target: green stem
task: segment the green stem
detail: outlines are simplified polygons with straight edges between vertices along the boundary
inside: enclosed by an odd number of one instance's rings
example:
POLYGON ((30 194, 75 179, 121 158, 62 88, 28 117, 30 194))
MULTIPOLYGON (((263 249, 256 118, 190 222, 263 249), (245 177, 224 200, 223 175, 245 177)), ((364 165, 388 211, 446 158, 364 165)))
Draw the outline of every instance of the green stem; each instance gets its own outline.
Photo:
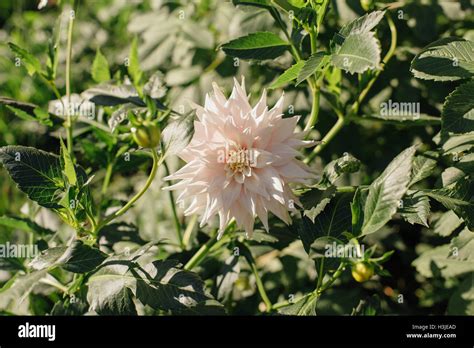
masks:
POLYGON ((153 159, 153 165, 151 171, 147 180, 143 188, 125 205, 121 209, 105 218, 97 227, 94 231, 96 235, 98 231, 110 222, 116 218, 122 215, 130 209, 136 201, 138 201, 148 189, 153 181, 156 175, 158 167, 163 162, 163 157, 160 159, 155 149, 152 147, 151 151, 153 159))
POLYGON ((254 259, 250 253, 250 250, 249 253, 244 253, 244 257, 245 257, 248 263, 255 278, 257 288, 262 299, 265 304, 266 309, 264 311, 269 312, 273 310, 273 306, 270 300, 269 299, 260 276, 254 259))
POLYGON ((314 86, 311 82, 310 86, 312 97, 312 104, 311 113, 307 123, 304 130, 306 131, 312 129, 317 122, 318 120, 319 111, 320 107, 320 89, 316 86, 314 86))
POLYGON ((196 214, 192 216, 190 220, 189 220, 183 235, 183 249, 186 250, 189 244, 193 230, 198 218, 198 215, 196 214))
MULTIPOLYGON (((185 247, 183 243, 182 227, 181 226, 177 212, 174 196, 173 192, 170 190, 169 192, 168 190, 171 205, 174 223, 177 234, 178 242, 181 248, 184 249, 185 247)), ((168 176, 170 175, 170 171, 166 161, 163 161, 163 163, 167 177, 168 176)), ((168 186, 171 186, 171 182, 169 180, 168 182, 168 186)))
MULTIPOLYGON (((205 244, 201 246, 201 247, 191 258, 185 265, 183 268, 186 270, 191 270, 200 264, 208 254, 217 241, 218 233, 215 233, 205 244)), ((224 236, 228 232, 233 229, 235 224, 235 220, 233 218, 224 231, 224 236)), ((221 241, 224 239, 222 237, 221 241)))
POLYGON ((106 169, 106 173, 104 179, 101 191, 101 195, 102 197, 106 194, 113 172, 114 163, 113 162, 109 162, 106 169))
POLYGON ((65 124, 66 129, 67 133, 67 146, 68 150, 71 155, 73 154, 72 150, 73 146, 73 125, 72 116, 70 112, 71 106, 71 70, 72 48, 72 39, 74 20, 75 19, 77 2, 75 0, 73 6, 73 16, 71 12, 68 25, 67 44, 66 67, 66 87, 67 107, 66 111, 67 115, 67 120, 65 124))
POLYGON ((338 119, 337 121, 327 134, 322 139, 320 144, 315 147, 313 151, 304 161, 307 164, 311 162, 327 145, 338 133, 343 127, 345 123, 345 119, 342 115, 338 115, 338 119))

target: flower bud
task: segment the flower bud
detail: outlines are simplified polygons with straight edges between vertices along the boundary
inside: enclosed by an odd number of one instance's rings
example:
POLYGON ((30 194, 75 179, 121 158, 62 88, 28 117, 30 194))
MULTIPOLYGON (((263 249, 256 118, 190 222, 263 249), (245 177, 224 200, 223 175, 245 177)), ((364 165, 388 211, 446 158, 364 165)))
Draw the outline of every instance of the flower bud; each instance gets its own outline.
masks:
POLYGON ((144 121, 141 125, 131 128, 132 133, 134 141, 140 146, 144 148, 153 148, 159 145, 161 136, 161 133, 159 127, 153 123, 148 121, 144 121))
POLYGON ((352 267, 352 275, 355 280, 360 283, 364 282, 368 280, 373 276, 374 272, 374 266, 366 262, 356 262, 352 267))

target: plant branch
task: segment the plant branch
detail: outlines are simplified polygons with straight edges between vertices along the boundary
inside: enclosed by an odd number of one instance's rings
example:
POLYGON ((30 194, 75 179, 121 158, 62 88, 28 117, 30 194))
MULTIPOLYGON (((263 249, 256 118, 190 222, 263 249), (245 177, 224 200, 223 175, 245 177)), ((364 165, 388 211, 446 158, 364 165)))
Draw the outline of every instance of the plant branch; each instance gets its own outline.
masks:
POLYGON ((65 125, 67 133, 67 147, 70 154, 72 157, 73 151, 72 152, 73 144, 73 122, 71 112, 71 70, 72 48, 72 36, 73 32, 74 20, 76 15, 77 5, 77 0, 74 0, 73 7, 73 12, 70 13, 69 21, 68 25, 67 42, 66 67, 66 90, 67 106, 66 111, 67 119, 65 125))
MULTIPOLYGON (((170 190, 168 191, 171 204, 172 211, 174 223, 177 235, 179 245, 183 250, 185 247, 183 241, 182 229, 177 212, 174 196, 173 192, 170 190)), ((170 175, 170 171, 166 161, 163 161, 163 163, 167 177, 168 176, 170 175)), ((171 186, 171 182, 167 181, 168 186, 171 186)))

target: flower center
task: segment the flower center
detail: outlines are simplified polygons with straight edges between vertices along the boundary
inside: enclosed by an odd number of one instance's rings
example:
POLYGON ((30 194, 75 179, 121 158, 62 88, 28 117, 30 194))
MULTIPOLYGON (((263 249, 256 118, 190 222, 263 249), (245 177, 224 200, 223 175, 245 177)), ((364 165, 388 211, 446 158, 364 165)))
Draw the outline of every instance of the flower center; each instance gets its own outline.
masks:
POLYGON ((234 173, 238 172, 241 173, 248 171, 251 163, 249 154, 249 150, 244 148, 240 147, 229 151, 226 159, 227 167, 234 173))

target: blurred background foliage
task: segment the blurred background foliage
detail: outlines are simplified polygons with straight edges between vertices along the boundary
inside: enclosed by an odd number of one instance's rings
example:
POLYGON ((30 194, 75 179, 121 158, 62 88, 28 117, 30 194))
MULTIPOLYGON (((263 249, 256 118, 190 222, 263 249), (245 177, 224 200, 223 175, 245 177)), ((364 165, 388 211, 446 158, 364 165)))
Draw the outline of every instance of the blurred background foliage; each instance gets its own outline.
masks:
MULTIPOLYGON (((168 103, 176 110, 185 111, 189 109, 189 102, 202 103, 214 80, 229 93, 235 77, 245 76, 247 88, 255 102, 263 89, 292 64, 290 54, 262 64, 235 60, 218 50, 219 45, 231 39, 256 31, 279 31, 267 11, 236 7, 229 1, 216 0, 168 1, 85 0, 80 3, 74 34, 72 92, 79 93, 95 84, 89 72, 98 47, 110 63, 112 74, 121 73, 133 38, 138 37, 141 68, 149 74, 158 70, 162 72, 168 89, 168 103)), ((417 270, 412 263, 422 251, 447 243, 449 239, 442 231, 410 224, 401 219, 396 219, 368 238, 371 245, 375 244, 380 252, 396 250, 386 267, 392 276, 378 277, 361 285, 355 282, 348 272, 342 277, 339 285, 325 294, 318 304, 318 314, 347 314, 364 298, 376 293, 381 294, 382 313, 401 314, 446 314, 449 296, 460 281, 417 270)), ((409 71, 411 59, 425 46, 441 37, 454 36, 474 40, 472 1, 427 0, 397 1, 397 7, 392 13, 399 35, 396 54, 383 71, 363 106, 364 114, 370 115, 378 111, 382 101, 419 102, 423 113, 439 117, 443 100, 459 83, 455 82, 439 83, 415 79, 409 71)), ((29 77, 25 69, 15 66, 14 57, 6 43, 11 41, 27 49, 44 62, 47 43, 55 26, 61 25, 61 48, 66 44, 65 24, 56 19, 61 15, 54 0, 50 0, 44 9, 38 10, 38 0, 0 1, 0 95, 45 106, 55 97, 37 77, 29 77)), ((364 168, 358 173, 342 178, 339 183, 349 185, 370 184, 396 155, 416 140, 423 142, 423 151, 435 148, 432 138, 439 130, 439 126, 421 126, 409 127, 364 120, 342 130, 331 144, 327 146, 314 165, 320 172, 326 163, 349 152, 362 162, 364 168)), ((257 233, 256 240, 250 242, 269 295, 275 303, 313 290, 315 275, 312 262, 306 255, 291 229, 282 225, 272 230, 270 236, 257 233)), ((110 245, 116 250, 144 241, 165 238, 175 241, 168 194, 161 191, 162 181, 157 179, 146 195, 123 220, 138 226, 139 236, 110 245)), ((59 140, 44 127, 18 118, 1 105, 0 110, 0 145, 21 144, 57 152, 59 140)), ((243 262, 239 267, 234 267, 237 282, 221 296, 233 296, 228 309, 234 314, 255 314, 260 302, 252 274, 243 262)), ((365 13, 358 0, 334 0, 320 37, 326 47, 333 34, 340 26, 365 13)), ((27 202, 2 169, 0 173, 0 215, 18 213, 28 214, 39 208, 27 202)), ((143 173, 133 180, 128 179, 140 171, 140 161, 126 170, 115 174, 111 190, 114 199, 123 199, 146 179, 143 173)), ((198 270, 211 287, 216 283, 215 275, 227 264, 232 264, 232 245, 205 261, 198 270)), ((285 90, 287 108, 296 114, 307 115, 311 106, 307 87, 290 85, 285 90)), ((320 120, 312 134, 315 139, 326 133, 334 122, 334 116, 323 98, 320 120)), ((39 209, 35 220, 67 237, 66 228, 44 209, 39 209)), ((43 296, 29 309, 38 314, 46 313, 54 303, 54 297, 43 296)), ((344 74, 342 100, 357 92, 353 75, 344 74)), ((377 30, 384 52, 390 43, 390 30, 383 20, 377 30)), ((100 152, 90 137, 77 141, 77 147, 89 148, 92 153, 100 152)), ((64 90, 64 50, 60 51, 58 85, 64 90)), ((0 227, 5 238, 25 240, 29 237, 0 227)), ((100 168, 100 163, 92 163, 86 152, 80 162, 87 168, 100 168)), ((198 232, 196 227, 191 236, 196 247, 208 228, 198 232)), ((283 91, 279 89, 270 92, 269 104, 273 104, 283 91)), ((430 187, 440 186, 432 177, 426 184, 430 187)), ((173 252, 168 246, 159 250, 166 256, 173 252)), ((172 172, 180 166, 179 161, 170 162, 172 172)), ((0 272, 2 283, 8 279, 8 272, 0 272)), ((436 225, 436 214, 429 226, 436 225)), ((440 208, 433 203, 433 212, 440 208)))

